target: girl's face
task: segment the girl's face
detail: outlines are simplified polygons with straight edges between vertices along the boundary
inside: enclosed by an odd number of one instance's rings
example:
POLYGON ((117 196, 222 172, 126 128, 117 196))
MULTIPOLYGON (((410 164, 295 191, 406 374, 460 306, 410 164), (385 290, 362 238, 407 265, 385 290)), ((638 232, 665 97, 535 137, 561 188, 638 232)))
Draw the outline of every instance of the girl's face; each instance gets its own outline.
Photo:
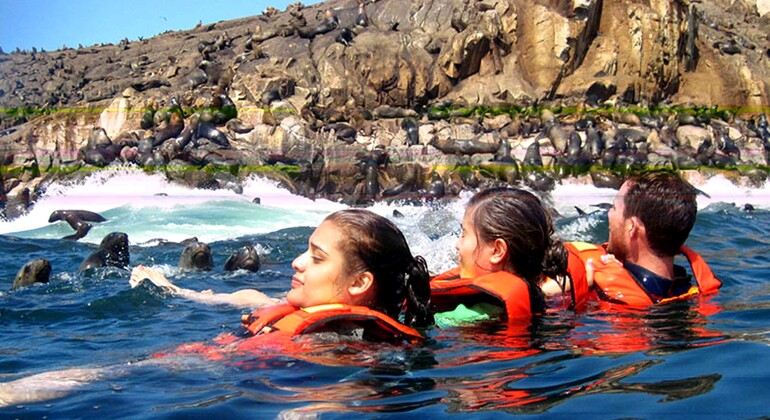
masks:
POLYGON ((491 244, 479 242, 476 229, 473 220, 474 207, 466 210, 462 223, 462 232, 456 243, 456 249, 459 255, 459 260, 460 274, 461 278, 473 278, 496 271, 490 260, 493 254, 494 248, 491 244))
POLYGON ((306 307, 324 304, 336 303, 353 304, 348 288, 352 282, 354 277, 348 273, 345 266, 346 258, 339 246, 345 239, 343 232, 335 223, 325 221, 318 226, 309 239, 308 250, 293 260, 292 267, 295 271, 291 283, 291 289, 287 296, 288 303, 298 307, 306 307))

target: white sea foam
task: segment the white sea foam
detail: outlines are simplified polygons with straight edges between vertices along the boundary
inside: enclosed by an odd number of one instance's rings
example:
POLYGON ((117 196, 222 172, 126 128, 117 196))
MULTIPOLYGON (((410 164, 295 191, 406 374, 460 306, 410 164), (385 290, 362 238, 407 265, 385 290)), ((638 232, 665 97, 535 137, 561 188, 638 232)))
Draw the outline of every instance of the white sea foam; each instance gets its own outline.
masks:
MULTIPOLYGON (((231 239, 298 226, 317 226, 328 213, 347 207, 340 203, 321 199, 313 200, 290 193, 275 182, 254 176, 244 181, 242 194, 227 189, 213 190, 194 189, 168 182, 163 174, 151 174, 133 168, 96 172, 79 183, 53 184, 35 204, 29 213, 10 222, 0 222, 0 234, 42 238, 60 238, 73 232, 65 222, 49 223, 48 218, 53 211, 63 209, 89 210, 110 216, 107 223, 96 223, 83 242, 98 243, 105 234, 116 230, 128 233, 132 244, 136 244, 159 238, 177 242, 195 236, 206 242, 231 239), (261 205, 251 203, 258 197, 261 205)), ((373 211, 394 220, 407 235, 410 244, 441 269, 455 259, 445 251, 453 249, 466 203, 473 193, 467 190, 458 199, 423 205, 377 203, 369 208, 373 211), (393 216, 396 209, 403 217, 393 216)), ((759 209, 770 209, 770 187, 754 188, 737 186, 721 175, 706 179, 690 179, 707 196, 699 194, 698 201, 700 210, 716 203, 732 203, 741 208, 748 203, 759 209)), ((597 210, 596 204, 611 203, 616 191, 577 182, 563 182, 543 198, 562 216, 569 218, 578 215, 578 208, 587 213, 597 210)), ((602 218, 595 217, 564 224, 560 227, 562 236, 579 239, 582 232, 588 231, 602 218)))
MULTIPOLYGON (((102 214, 124 208, 138 215, 142 215, 143 221, 135 217, 129 225, 117 226, 113 223, 95 224, 83 242, 98 242, 104 234, 117 229, 128 233, 133 244, 158 238, 175 241, 195 236, 209 241, 236 237, 294 226, 317 225, 327 213, 347 206, 327 200, 313 200, 292 194, 272 181, 256 177, 246 179, 242 195, 230 190, 193 189, 169 182, 162 173, 147 173, 135 169, 123 168, 114 170, 96 172, 77 183, 51 184, 28 213, 12 221, 0 223, 0 234, 12 234, 34 231, 36 233, 21 235, 45 238, 59 238, 72 232, 65 222, 56 222, 65 226, 53 229, 45 229, 51 225, 47 220, 53 211, 69 209, 93 211, 102 214), (216 221, 192 221, 183 226, 146 226, 150 220, 183 213, 211 203, 251 204, 255 197, 260 197, 260 204, 252 207, 262 210, 263 220, 240 220, 244 223, 230 223, 229 229, 216 221)), ((230 215, 231 219, 237 219, 239 215, 230 215)))

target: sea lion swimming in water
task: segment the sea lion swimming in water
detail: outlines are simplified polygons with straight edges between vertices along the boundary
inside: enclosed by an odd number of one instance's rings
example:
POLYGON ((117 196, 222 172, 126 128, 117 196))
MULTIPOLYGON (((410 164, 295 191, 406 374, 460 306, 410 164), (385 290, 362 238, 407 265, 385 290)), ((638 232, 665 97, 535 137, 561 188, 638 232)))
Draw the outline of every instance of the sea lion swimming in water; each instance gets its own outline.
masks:
POLYGON ((65 221, 77 232, 74 234, 66 236, 61 239, 68 240, 77 240, 85 236, 90 230, 92 225, 86 222, 103 222, 107 220, 104 217, 94 212, 83 210, 55 210, 49 217, 49 223, 61 220, 65 221))
POLYGON ((224 270, 229 271, 234 271, 240 269, 256 272, 260 269, 260 261, 259 256, 255 248, 250 244, 239 249, 232 254, 230 256, 226 261, 224 266, 224 270))
POLYGON ((51 270, 51 264, 47 259, 41 258, 30 261, 20 269, 15 278, 12 285, 12 288, 27 286, 36 283, 48 283, 51 270))
POLYGON ((128 241, 128 235, 122 232, 111 232, 103 238, 99 246, 99 249, 93 253, 82 262, 78 269, 78 273, 89 269, 107 266, 113 266, 124 269, 128 268, 130 261, 128 241))
POLYGON ((208 244, 196 240, 188 243, 182 252, 179 259, 178 264, 180 268, 201 270, 204 271, 211 270, 213 266, 213 260, 210 248, 208 244))

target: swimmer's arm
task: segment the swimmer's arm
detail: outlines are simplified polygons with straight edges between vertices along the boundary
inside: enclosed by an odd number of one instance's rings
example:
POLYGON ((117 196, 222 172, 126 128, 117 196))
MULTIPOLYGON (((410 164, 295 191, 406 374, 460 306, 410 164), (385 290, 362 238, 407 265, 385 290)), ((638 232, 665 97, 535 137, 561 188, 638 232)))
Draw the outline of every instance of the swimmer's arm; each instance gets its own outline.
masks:
MULTIPOLYGON (((540 284, 541 289, 546 297, 562 295, 568 292, 572 289, 572 279, 565 277, 559 276, 555 279, 548 277, 545 281, 540 284)), ((587 284, 589 289, 593 288, 594 282, 594 260, 590 257, 585 264, 585 275, 587 284)), ((617 261, 612 254, 600 256, 603 263, 608 263, 612 261, 617 261)))
POLYGON ((260 291, 253 289, 245 289, 230 293, 214 293, 209 290, 199 292, 189 289, 185 289, 177 287, 173 292, 177 295, 195 301, 208 304, 226 304, 238 307, 257 308, 278 303, 279 301, 269 297, 260 291))
POLYGON ((571 281, 568 279, 563 279, 567 281, 564 281, 561 279, 558 280, 548 277, 540 285, 541 290, 546 297, 557 296, 564 294, 571 290, 571 281))
POLYGON ((271 298, 263 293, 253 289, 246 289, 230 293, 214 293, 209 290, 200 292, 189 289, 185 289, 175 285, 168 280, 164 275, 157 270, 140 265, 132 270, 129 282, 132 288, 138 286, 143 280, 149 280, 155 285, 166 289, 175 294, 188 299, 208 304, 226 304, 239 307, 246 307, 255 308, 274 304, 279 302, 278 300, 271 298))

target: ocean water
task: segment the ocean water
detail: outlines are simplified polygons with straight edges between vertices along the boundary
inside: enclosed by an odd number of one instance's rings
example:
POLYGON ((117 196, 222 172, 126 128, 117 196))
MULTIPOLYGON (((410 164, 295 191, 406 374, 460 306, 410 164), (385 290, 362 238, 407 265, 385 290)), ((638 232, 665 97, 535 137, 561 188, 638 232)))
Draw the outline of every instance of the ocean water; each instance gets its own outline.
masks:
MULTIPOLYGON (((0 224, 0 383, 41 373, 40 382, 24 384, 25 390, 47 396, 45 401, 0 408, 1 418, 179 418, 225 416, 229 418, 315 418, 452 416, 497 417, 505 415, 556 418, 754 418, 769 416, 767 392, 770 387, 770 238, 770 188, 741 189, 718 177, 700 185, 699 216, 688 245, 701 253, 725 284, 717 296, 650 309, 609 314, 594 306, 580 313, 557 309, 545 315, 530 331, 498 324, 427 331, 425 344, 404 347, 356 341, 332 335, 301 337, 290 342, 266 341, 252 352, 216 358, 175 352, 180 344, 202 342, 239 327, 242 310, 187 301, 146 283, 132 290, 128 284, 129 271, 111 268, 77 274, 78 266, 110 231, 128 233, 132 264, 154 265, 181 287, 227 292, 250 287, 281 298, 289 288, 292 259, 306 248, 307 237, 326 215, 344 205, 294 196, 265 180, 250 179, 241 195, 228 191, 192 190, 169 184, 162 177, 128 169, 94 174, 80 184, 52 186, 27 216, 0 224), (94 210, 107 217, 78 242, 62 241, 72 230, 65 222, 47 223, 50 212, 60 209, 94 210), (215 268, 208 272, 185 271, 176 267, 183 240, 194 236, 212 246, 215 268), (50 283, 10 289, 15 274, 26 262, 44 256, 53 266, 50 283), (263 260, 260 272, 225 272, 222 265, 231 252, 246 244, 255 245, 263 260), (753 213, 742 210, 746 202, 755 206, 753 213)), ((467 194, 455 200, 418 205, 376 204, 370 209, 391 219, 404 231, 414 253, 425 256, 433 272, 450 268, 467 194)), ((603 241, 607 235, 606 214, 592 205, 610 201, 615 192, 582 185, 560 185, 546 198, 557 210, 557 234, 565 240, 603 241), (591 214, 578 215, 575 205, 591 214)))

